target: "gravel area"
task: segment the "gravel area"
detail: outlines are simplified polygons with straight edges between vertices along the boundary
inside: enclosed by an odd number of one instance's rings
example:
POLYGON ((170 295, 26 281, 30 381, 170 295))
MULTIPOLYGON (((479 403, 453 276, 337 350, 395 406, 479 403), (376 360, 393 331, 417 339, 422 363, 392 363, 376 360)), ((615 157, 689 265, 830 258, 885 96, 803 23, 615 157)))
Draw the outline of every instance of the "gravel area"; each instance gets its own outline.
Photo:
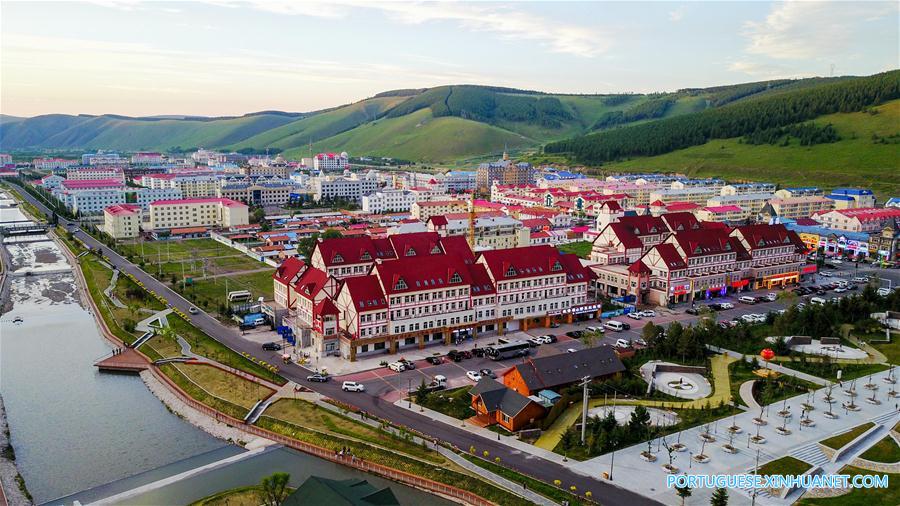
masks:
MULTIPOLYGON (((6 458, 5 451, 0 454, 0 484, 6 497, 7 501, 10 506, 27 506, 32 504, 19 489, 16 480, 18 473, 15 462, 6 458)), ((0 450, 6 449, 9 444, 8 428, 7 423, 5 409, 2 398, 0 396, 0 450)))
POLYGON ((275 444, 271 441, 245 432, 217 421, 207 415, 196 410, 184 402, 148 371, 143 371, 140 375, 150 391, 166 405, 168 409, 186 421, 217 438, 235 443, 250 449, 275 444))

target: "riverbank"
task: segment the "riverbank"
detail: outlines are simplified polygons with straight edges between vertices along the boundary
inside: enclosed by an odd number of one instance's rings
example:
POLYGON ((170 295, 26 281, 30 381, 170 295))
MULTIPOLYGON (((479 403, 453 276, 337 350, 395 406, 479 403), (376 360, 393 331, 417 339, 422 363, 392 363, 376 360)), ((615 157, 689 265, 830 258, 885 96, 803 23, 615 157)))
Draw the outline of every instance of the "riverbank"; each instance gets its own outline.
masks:
POLYGON ((7 423, 5 407, 0 395, 0 505, 5 504, 12 506, 30 506, 32 502, 24 485, 24 481, 19 473, 15 463, 15 453, 10 441, 10 433, 7 423))

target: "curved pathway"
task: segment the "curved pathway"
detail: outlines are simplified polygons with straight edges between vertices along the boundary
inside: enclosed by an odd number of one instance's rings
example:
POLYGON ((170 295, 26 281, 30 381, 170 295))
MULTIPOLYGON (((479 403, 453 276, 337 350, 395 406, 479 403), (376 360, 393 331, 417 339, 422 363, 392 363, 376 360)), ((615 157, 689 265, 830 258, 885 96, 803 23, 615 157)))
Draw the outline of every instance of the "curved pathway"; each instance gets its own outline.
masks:
POLYGON ((739 392, 741 399, 748 408, 752 411, 758 411, 761 407, 755 399, 753 395, 753 387, 756 380, 749 380, 740 385, 739 392))

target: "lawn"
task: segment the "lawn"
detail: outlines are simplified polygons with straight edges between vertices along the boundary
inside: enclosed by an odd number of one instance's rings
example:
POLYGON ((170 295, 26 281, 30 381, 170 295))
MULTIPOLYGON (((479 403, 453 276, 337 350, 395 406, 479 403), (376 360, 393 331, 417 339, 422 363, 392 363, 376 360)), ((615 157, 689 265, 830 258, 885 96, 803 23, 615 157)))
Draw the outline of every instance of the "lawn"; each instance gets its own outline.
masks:
POLYGON ((771 386, 767 386, 766 381, 753 373, 753 364, 745 361, 738 361, 729 365, 729 373, 731 381, 731 388, 732 396, 735 401, 743 404, 739 391, 742 384, 749 380, 759 380, 754 385, 754 397, 760 405, 770 404, 805 393, 819 388, 819 386, 807 381, 786 375, 781 375, 776 379, 771 381, 771 386))
POLYGON ((274 391, 257 383, 242 378, 238 376, 209 365, 191 364, 175 364, 174 368, 198 386, 204 389, 207 393, 248 410, 252 408, 258 401, 271 395, 274 391))
POLYGON ((859 488, 853 489, 847 494, 835 497, 802 499, 795 504, 803 506, 858 506, 893 505, 900 504, 900 488, 896 485, 900 479, 900 474, 892 474, 880 473, 849 466, 842 468, 839 474, 860 475, 886 475, 888 478, 889 488, 859 488))
MULTIPOLYGON (((255 299, 261 296, 270 301, 274 295, 272 275, 275 269, 270 270, 247 274, 238 274, 202 280, 194 279, 192 284, 188 285, 184 293, 189 296, 193 296, 194 300, 203 301, 209 300, 211 304, 216 305, 220 302, 224 302, 229 291, 244 290, 249 290, 255 299)), ((182 288, 179 283, 178 289, 182 288)))
POLYGON ((241 253, 215 240, 206 238, 196 239, 173 240, 163 241, 148 241, 118 244, 120 248, 124 250, 126 254, 131 254, 139 259, 143 256, 145 262, 154 264, 160 262, 178 262, 182 260, 189 260, 203 257, 236 254, 241 253))
POLYGON ((407 440, 393 435, 385 431, 356 421, 315 404, 300 399, 281 399, 272 404, 265 412, 265 416, 317 431, 358 439, 407 454, 415 457, 437 463, 446 463, 445 459, 438 453, 407 440))
POLYGON ((421 402, 416 402, 426 408, 462 420, 475 416, 475 412, 471 406, 471 397, 469 394, 470 386, 447 390, 441 390, 429 393, 421 402))
POLYGON ((812 467, 810 464, 790 456, 787 456, 771 461, 759 467, 756 473, 762 476, 777 475, 781 475, 785 476, 792 475, 797 476, 802 474, 812 467))
POLYGON ((256 424, 261 427, 312 444, 337 452, 343 448, 348 448, 358 458, 377 463, 418 476, 443 483, 472 492, 494 503, 512 506, 524 506, 530 503, 524 499, 476 477, 458 472, 449 467, 426 463, 395 452, 382 449, 368 444, 309 430, 303 427, 270 418, 264 414, 256 424))
POLYGON ((588 241, 579 241, 565 244, 558 246, 558 250, 563 253, 573 253, 582 258, 589 258, 592 247, 592 242, 588 241))
POLYGON ((889 463, 890 464, 900 462, 900 447, 892 437, 888 435, 862 454, 860 458, 875 462, 889 463))
POLYGON ((247 372, 281 385, 286 384, 286 380, 266 367, 251 361, 210 337, 201 330, 193 326, 181 318, 171 314, 167 319, 175 332, 191 344, 191 348, 193 352, 221 363, 247 372))
MULTIPOLYGON (((899 341, 893 333, 892 335, 891 342, 887 343, 883 343, 871 342, 863 336, 867 343, 868 343, 878 351, 884 354, 890 364, 900 364, 900 339, 899 341)), ((878 338, 884 339, 883 334, 878 338)))
POLYGON ((804 362, 798 360, 796 361, 779 361, 778 364, 794 370, 809 374, 832 381, 837 381, 836 375, 838 370, 842 370, 841 380, 844 381, 860 378, 886 370, 890 367, 883 364, 866 364, 858 363, 850 364, 824 363, 820 361, 812 361, 808 360, 804 362))
POLYGON ((838 451, 839 450, 875 425, 871 422, 866 423, 858 426, 846 432, 821 441, 821 444, 838 451))
POLYGON ((249 409, 211 395, 192 381, 189 377, 184 375, 179 368, 172 364, 163 364, 158 368, 191 397, 198 401, 223 413, 238 419, 243 419, 248 413, 249 409))
POLYGON ((469 454, 463 453, 460 455, 467 460, 483 468, 515 483, 523 484, 528 489, 541 495, 549 499, 558 504, 563 504, 563 501, 567 501, 570 506, 577 506, 583 504, 582 499, 572 494, 565 490, 516 472, 508 468, 469 454))

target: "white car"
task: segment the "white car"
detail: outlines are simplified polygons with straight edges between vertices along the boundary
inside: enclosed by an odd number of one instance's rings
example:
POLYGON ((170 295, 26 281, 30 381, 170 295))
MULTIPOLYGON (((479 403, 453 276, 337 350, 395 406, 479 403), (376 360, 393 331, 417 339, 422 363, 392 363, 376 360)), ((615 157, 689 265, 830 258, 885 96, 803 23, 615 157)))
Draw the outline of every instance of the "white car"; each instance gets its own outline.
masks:
POLYGON ((751 314, 746 314, 739 317, 739 318, 746 323, 754 323, 755 321, 755 315, 751 314))
POLYGON ((639 313, 641 317, 646 317, 651 318, 656 316, 656 315, 655 311, 651 310, 644 310, 639 313))
POLYGON ((829 262, 835 265, 840 265, 844 262, 843 261, 838 259, 834 259, 829 262))
POLYGON ((471 370, 466 372, 466 377, 472 381, 477 382, 481 380, 483 376, 477 371, 473 371, 471 370))
POLYGON ((365 386, 361 383, 353 381, 344 381, 342 384, 341 389, 346 392, 365 392, 365 386))
POLYGON ((545 342, 541 337, 531 337, 527 339, 533 346, 534 347, 539 346, 546 343, 545 342))
POLYGON ((578 351, 572 348, 569 348, 565 351, 568 353, 574 353, 578 351))
POLYGON ((818 273, 820 274, 819 275, 823 277, 831 277, 831 274, 827 272, 823 271, 818 273))
POLYGON ((735 305, 729 302, 723 302, 721 303, 720 304, 720 308, 723 310, 734 309, 735 305))
POLYGON ((406 365, 400 362, 393 362, 387 365, 393 371, 398 372, 402 372, 406 370, 406 365))
POLYGON ((602 327, 588 326, 584 329, 588 332, 595 332, 604 333, 605 331, 602 327))
POLYGON ((847 288, 846 288, 842 286, 838 286, 834 291, 836 293, 843 293, 847 291, 847 288))
POLYGON ((631 344, 627 339, 618 339, 615 343, 615 347, 620 348, 628 348, 632 345, 631 344))
POLYGON ((633 313, 628 313, 626 316, 629 318, 636 320, 641 320, 641 314, 637 312, 631 312, 633 313))
POLYGON ((775 293, 769 293, 766 295, 766 299, 770 301, 776 301, 777 297, 777 294, 775 293))

